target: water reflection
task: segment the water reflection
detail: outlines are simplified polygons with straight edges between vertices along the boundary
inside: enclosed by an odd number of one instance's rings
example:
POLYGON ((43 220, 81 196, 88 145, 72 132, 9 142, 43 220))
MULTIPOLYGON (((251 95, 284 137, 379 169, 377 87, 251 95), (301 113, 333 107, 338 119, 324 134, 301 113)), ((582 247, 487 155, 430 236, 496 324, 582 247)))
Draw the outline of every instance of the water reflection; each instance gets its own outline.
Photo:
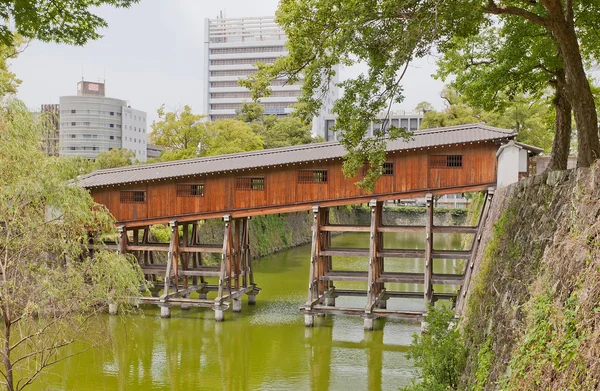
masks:
MULTIPOLYGON (((203 309, 184 311, 174 308, 172 319, 160 319, 158 307, 145 307, 143 316, 137 315, 127 318, 105 316, 97 319, 97 324, 114 337, 106 349, 90 351, 70 359, 54 367, 51 374, 47 374, 31 389, 50 390, 215 390, 382 390, 395 389, 410 382, 413 375, 411 363, 405 357, 412 334, 418 330, 419 324, 381 320, 379 330, 365 333, 362 318, 336 316, 318 317, 316 328, 305 328, 298 308, 305 302, 309 268, 309 245, 258 260, 255 264, 256 281, 262 289, 255 307, 247 307, 245 299, 242 314, 227 313, 225 323, 214 323, 212 311, 203 309)), ((386 234, 386 247, 422 248, 422 234, 386 234)), ((386 260, 386 271, 423 272, 423 261, 411 259, 386 260)), ((367 238, 360 234, 350 234, 334 238, 334 247, 367 247, 367 238)), ((436 235, 436 249, 458 249, 461 244, 460 235, 436 235)), ((422 300, 390 299, 388 308, 423 308, 422 300)), ((334 259, 335 267, 366 269, 366 259, 340 259, 334 259)), ((458 264, 454 261, 435 262, 435 273, 451 273, 458 264)), ((338 298, 338 305, 364 306, 364 299, 355 297, 338 298)), ((389 290, 421 290, 421 286, 413 284, 386 284, 389 290)), ((361 283, 339 283, 339 288, 361 289, 361 283)))

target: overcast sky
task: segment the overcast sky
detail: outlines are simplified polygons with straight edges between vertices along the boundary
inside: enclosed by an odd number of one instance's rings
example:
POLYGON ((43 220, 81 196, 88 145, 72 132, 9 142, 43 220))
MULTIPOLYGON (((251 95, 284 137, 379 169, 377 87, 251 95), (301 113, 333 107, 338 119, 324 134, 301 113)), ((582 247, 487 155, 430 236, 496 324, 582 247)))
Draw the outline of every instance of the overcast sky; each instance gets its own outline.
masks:
MULTIPOLYGON (((58 103, 60 96, 75 95, 77 82, 83 77, 87 80, 96 81, 106 79, 106 96, 128 100, 131 107, 148 112, 149 125, 157 118, 156 110, 163 102, 168 110, 188 104, 196 112, 200 113, 202 107, 203 25, 205 17, 215 18, 221 10, 227 17, 265 16, 274 14, 278 0, 225 0, 217 1, 195 0, 143 0, 129 9, 103 8, 97 13, 108 21, 109 27, 102 31, 103 38, 81 47, 34 42, 16 59, 12 61, 11 68, 23 82, 19 89, 18 97, 26 103, 28 107, 38 110, 42 103, 58 103)), ((411 111, 420 101, 428 101, 439 109, 444 107, 439 95, 443 85, 430 76, 435 70, 434 57, 417 61, 411 66, 404 78, 405 101, 396 108, 411 111)), ((362 67, 358 66, 351 69, 341 69, 341 79, 351 77, 362 71, 362 67)))

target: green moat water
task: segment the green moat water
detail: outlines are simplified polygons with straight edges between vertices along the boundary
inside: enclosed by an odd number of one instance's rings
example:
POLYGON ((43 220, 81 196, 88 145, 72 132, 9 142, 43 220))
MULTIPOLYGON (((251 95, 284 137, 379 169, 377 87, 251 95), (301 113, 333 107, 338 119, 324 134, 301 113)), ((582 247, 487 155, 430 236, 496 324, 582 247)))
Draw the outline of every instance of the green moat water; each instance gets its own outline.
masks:
MULTIPOLYGON (((316 328, 305 328, 299 308, 306 300, 309 268, 310 244, 253 261, 255 280, 262 289, 255 306, 248 306, 244 297, 242 313, 226 312, 225 322, 218 323, 213 320, 213 310, 193 308, 187 312, 173 306, 171 319, 161 319, 158 306, 143 307, 143 314, 126 317, 103 316, 96 320, 112 334, 112 341, 104 348, 87 351, 51 367, 31 389, 36 390, 331 390, 395 390, 411 381, 414 375, 412 364, 405 356, 414 333, 419 331, 419 324, 393 320, 381 321, 378 331, 364 332, 362 318, 337 316, 318 318, 316 328)), ((385 234, 386 248, 424 248, 423 234, 385 234)), ((386 271, 423 272, 423 260, 386 259, 386 271)), ((368 234, 356 233, 333 238, 333 247, 368 247, 368 234)), ((366 270, 367 259, 334 257, 333 269, 366 270)), ((461 249, 461 235, 435 235, 434 249, 461 249)), ((387 308, 423 309, 423 300, 391 299, 387 308)), ((434 273, 453 273, 459 265, 459 261, 435 260, 434 273)), ((362 306, 367 301, 362 298, 340 298, 335 303, 341 306, 362 306)), ((409 284, 385 284, 388 290, 420 290, 422 286, 409 284)), ((338 283, 337 288, 367 289, 365 283, 338 283)))

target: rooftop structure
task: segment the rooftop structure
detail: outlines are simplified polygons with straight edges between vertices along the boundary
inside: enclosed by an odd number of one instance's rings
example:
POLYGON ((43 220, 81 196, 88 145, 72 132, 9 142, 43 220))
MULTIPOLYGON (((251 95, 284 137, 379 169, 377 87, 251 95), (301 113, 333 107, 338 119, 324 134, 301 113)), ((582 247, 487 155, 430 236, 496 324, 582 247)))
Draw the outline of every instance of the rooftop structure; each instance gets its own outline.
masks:
POLYGON ((94 159, 101 153, 114 149, 127 148, 134 152, 138 161, 146 161, 147 128, 146 112, 131 109, 125 100, 105 97, 105 84, 99 82, 79 81, 77 89, 77 96, 60 96, 60 156, 82 156, 87 158, 94 159))

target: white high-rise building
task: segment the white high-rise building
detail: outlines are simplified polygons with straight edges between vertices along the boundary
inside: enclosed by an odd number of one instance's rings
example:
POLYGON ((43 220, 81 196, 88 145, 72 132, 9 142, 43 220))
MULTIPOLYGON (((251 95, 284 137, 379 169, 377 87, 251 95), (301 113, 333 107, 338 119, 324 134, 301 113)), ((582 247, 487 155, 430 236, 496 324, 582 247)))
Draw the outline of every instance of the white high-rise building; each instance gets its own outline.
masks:
MULTIPOLYGON (((256 72, 255 63, 260 62, 268 64, 273 63, 277 57, 288 54, 285 44, 287 38, 280 26, 276 23, 274 17, 255 17, 253 18, 229 18, 205 19, 205 35, 204 94, 204 112, 211 121, 235 117, 236 111, 243 103, 252 101, 249 91, 238 84, 238 80, 256 72)), ((292 105, 298 102, 298 97, 301 93, 301 83, 288 84, 286 79, 279 79, 272 82, 272 95, 261 99, 266 114, 274 114, 280 116, 289 115, 293 110, 292 105)), ((313 134, 323 133, 324 118, 330 111, 338 95, 338 88, 332 84, 328 94, 324 99, 320 115, 313 120, 313 134)))
POLYGON ((126 148, 134 152, 137 160, 146 162, 147 156, 147 126, 146 113, 142 111, 131 109, 124 100, 105 97, 105 87, 104 83, 82 81, 78 82, 78 91, 76 96, 66 96, 60 97, 60 156, 82 156, 87 158, 94 159, 101 153, 114 149, 126 148))

